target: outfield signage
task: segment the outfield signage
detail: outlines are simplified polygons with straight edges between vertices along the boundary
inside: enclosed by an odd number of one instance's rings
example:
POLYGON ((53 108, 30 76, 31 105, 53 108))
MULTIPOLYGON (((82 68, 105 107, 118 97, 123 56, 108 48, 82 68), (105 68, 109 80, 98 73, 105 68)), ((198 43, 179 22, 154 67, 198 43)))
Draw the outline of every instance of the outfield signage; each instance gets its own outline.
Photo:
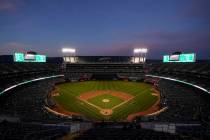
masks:
POLYGON ((14 62, 46 62, 46 55, 42 55, 32 54, 16 53, 15 53, 13 57, 14 57, 14 62))
POLYGON ((180 54, 166 55, 163 56, 163 61, 164 63, 173 62, 195 62, 196 60, 196 54, 194 53, 190 53, 188 54, 180 54))

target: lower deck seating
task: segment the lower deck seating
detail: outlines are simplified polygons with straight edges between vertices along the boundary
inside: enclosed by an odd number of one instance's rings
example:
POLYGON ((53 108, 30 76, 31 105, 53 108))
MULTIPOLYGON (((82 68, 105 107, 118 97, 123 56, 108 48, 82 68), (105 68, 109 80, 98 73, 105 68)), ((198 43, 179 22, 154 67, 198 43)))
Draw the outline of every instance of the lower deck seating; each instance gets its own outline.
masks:
POLYGON ((209 118, 210 113, 209 109, 210 107, 209 103, 210 99, 210 97, 208 94, 204 93, 197 89, 193 88, 189 86, 183 85, 175 82, 163 80, 160 80, 158 85, 159 89, 161 92, 161 100, 163 105, 168 108, 166 111, 156 116, 151 117, 150 116, 151 120, 162 122, 171 122, 184 123, 189 122, 187 123, 196 122, 202 123, 203 121, 208 122, 210 122, 210 116, 209 118))
POLYGON ((52 79, 35 82, 32 84, 28 84, 23 87, 17 88, 8 92, 8 93, 4 94, 0 96, 0 109, 1 107, 0 115, 4 115, 13 116, 18 118, 22 121, 27 122, 56 122, 66 121, 70 120, 66 118, 61 118, 57 116, 53 115, 45 110, 44 106, 45 104, 45 100, 47 97, 48 93, 52 90, 53 90, 55 82, 59 82, 63 80, 60 78, 54 78, 56 79, 52 79))
POLYGON ((62 136, 66 134, 66 133, 70 131, 68 129, 64 129, 61 127, 49 127, 47 128, 40 124, 36 124, 18 123, 12 123, 4 121, 0 123, 0 136, 1 140, 38 140, 40 139, 45 140, 52 140, 62 136))
POLYGON ((60 65, 56 64, 38 63, 4 63, 6 64, 1 63, 0 66, 0 92, 9 87, 19 83, 22 82, 37 78, 48 76, 57 75, 61 73, 61 69, 60 65))

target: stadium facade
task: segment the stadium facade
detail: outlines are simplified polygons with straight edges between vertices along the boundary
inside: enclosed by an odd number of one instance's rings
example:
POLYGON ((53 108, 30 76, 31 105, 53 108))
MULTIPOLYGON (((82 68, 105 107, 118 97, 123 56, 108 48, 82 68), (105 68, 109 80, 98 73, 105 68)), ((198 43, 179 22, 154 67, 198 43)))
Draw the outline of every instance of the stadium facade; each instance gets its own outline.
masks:
POLYGON ((145 63, 132 63, 133 56, 75 56, 77 61, 73 63, 64 63, 62 58, 47 58, 46 63, 13 63, 13 56, 0 56, 0 93, 0 109, 1 107, 0 115, 2 121, 0 125, 2 139, 13 139, 14 137, 18 139, 28 139, 32 137, 36 139, 52 139, 63 136, 68 133, 81 132, 85 132, 78 137, 78 139, 91 139, 103 137, 107 139, 111 139, 122 136, 122 139, 133 138, 158 139, 207 139, 210 135, 210 111, 210 107, 209 103, 210 99, 210 61, 200 61, 192 63, 164 63, 161 61, 148 61, 145 63), (87 118, 75 115, 67 116, 63 116, 48 111, 45 107, 52 107, 55 103, 51 100, 45 100, 50 98, 48 94, 55 90, 55 85, 68 82, 77 82, 90 81, 92 80, 103 80, 141 82, 149 83, 157 88, 160 92, 160 102, 161 108, 167 107, 163 112, 147 116, 139 116, 131 122, 126 122, 122 121, 116 122, 94 122, 87 118))

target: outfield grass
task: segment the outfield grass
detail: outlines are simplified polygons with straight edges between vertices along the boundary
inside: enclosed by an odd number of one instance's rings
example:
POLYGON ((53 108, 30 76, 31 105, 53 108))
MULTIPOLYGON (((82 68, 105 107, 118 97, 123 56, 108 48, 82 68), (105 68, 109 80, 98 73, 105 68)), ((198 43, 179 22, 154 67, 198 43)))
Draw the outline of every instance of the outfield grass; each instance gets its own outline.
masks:
MULTIPOLYGON (((151 85, 144 83, 135 82, 115 81, 88 81, 84 82, 66 83, 57 86, 60 94, 60 96, 56 96, 54 97, 56 101, 60 104, 67 110, 78 113, 82 114, 88 118, 96 120, 101 120, 118 121, 126 118, 129 114, 138 112, 143 111, 147 109, 155 103, 157 99, 157 97, 152 95, 151 92, 151 85), (98 110, 98 109, 82 101, 77 99, 77 97, 83 93, 91 91, 95 91, 96 90, 110 90, 119 91, 133 95, 136 97, 127 103, 115 108, 113 113, 110 117, 106 117, 101 114, 98 110)), ((95 97, 91 99, 91 102, 100 106, 103 108, 104 104, 105 103, 101 102, 102 98, 109 98, 111 102, 110 103, 109 105, 105 106, 106 107, 112 107, 120 103, 119 98, 115 97, 108 96, 104 97, 106 95, 105 93, 104 96, 102 95, 95 97)))

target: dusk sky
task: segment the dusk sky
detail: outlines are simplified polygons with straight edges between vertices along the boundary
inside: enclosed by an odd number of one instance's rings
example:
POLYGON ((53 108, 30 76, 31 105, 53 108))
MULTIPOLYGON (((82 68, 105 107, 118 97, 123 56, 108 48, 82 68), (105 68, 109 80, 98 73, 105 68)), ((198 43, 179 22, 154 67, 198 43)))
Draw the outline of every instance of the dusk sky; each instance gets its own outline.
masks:
POLYGON ((16 51, 23 52, 31 50, 49 56, 62 56, 61 48, 65 46, 70 46, 77 49, 77 55, 114 55, 118 56, 131 55, 134 47, 146 47, 149 49, 148 56, 151 59, 161 59, 163 54, 171 53, 175 51, 190 52, 196 52, 199 59, 210 59, 210 0, 0 0, 0 55, 11 54, 16 51))

